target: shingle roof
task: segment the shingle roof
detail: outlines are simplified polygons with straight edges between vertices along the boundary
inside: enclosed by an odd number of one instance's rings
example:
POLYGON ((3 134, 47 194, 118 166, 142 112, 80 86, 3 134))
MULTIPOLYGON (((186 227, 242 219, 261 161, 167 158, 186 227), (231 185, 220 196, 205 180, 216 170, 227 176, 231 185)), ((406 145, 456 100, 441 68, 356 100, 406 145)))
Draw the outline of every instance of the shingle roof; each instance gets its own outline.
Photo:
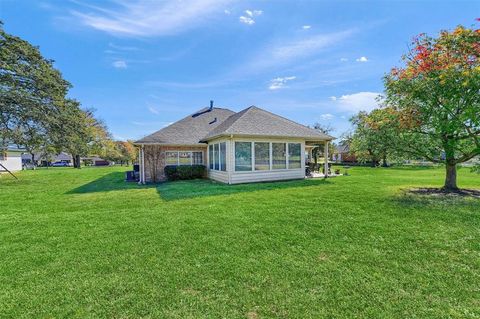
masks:
POLYGON ((208 133, 202 140, 206 141, 219 136, 226 135, 236 135, 282 137, 293 137, 323 140, 331 140, 335 138, 308 127, 297 123, 254 106, 252 106, 242 111, 232 115, 215 128, 208 133))
POLYGON ((208 108, 201 109, 197 112, 186 117, 158 131, 135 142, 137 144, 159 143, 163 144, 190 145, 200 144, 200 140, 230 116, 236 113, 227 109, 214 107, 211 111, 207 112, 208 108), (216 122, 212 123, 215 119, 216 117, 216 122))

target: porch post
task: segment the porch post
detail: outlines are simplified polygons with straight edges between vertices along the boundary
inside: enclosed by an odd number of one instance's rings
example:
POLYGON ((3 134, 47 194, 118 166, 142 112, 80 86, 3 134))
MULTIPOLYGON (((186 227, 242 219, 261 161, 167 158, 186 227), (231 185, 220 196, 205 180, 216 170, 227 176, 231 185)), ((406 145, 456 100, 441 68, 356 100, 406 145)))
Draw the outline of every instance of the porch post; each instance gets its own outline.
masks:
POLYGON ((329 145, 329 141, 325 141, 325 145, 324 160, 325 158, 324 168, 325 172, 324 177, 327 178, 328 176, 328 158, 329 154, 328 149, 329 145))

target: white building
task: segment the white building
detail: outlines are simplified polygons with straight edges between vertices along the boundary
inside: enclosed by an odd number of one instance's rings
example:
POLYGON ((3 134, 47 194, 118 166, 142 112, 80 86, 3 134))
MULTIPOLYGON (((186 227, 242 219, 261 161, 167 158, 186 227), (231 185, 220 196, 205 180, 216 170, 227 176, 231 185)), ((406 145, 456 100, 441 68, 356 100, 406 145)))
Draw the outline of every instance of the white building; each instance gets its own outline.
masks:
POLYGON ((0 149, 0 172, 6 169, 12 172, 18 171, 22 170, 22 157, 21 157, 25 150, 12 145, 8 145, 8 146, 0 149))

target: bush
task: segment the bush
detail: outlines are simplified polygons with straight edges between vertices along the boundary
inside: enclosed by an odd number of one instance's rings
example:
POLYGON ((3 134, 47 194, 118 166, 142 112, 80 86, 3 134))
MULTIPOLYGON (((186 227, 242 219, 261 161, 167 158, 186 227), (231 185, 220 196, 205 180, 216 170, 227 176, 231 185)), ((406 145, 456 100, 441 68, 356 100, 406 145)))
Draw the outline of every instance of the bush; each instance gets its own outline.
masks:
POLYGON ((206 177, 206 167, 202 165, 195 165, 189 166, 165 166, 164 171, 166 176, 169 181, 180 180, 186 180, 202 178, 206 177))

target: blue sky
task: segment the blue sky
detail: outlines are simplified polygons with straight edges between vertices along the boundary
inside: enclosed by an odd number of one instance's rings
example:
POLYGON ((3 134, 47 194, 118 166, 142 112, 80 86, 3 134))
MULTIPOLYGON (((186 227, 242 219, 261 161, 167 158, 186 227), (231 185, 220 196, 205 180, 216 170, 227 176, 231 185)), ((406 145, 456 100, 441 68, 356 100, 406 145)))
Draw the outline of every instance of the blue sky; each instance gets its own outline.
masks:
POLYGON ((360 110, 369 110, 376 107, 375 97, 382 92, 382 75, 398 64, 412 37, 422 32, 434 35, 441 29, 450 29, 459 24, 471 25, 480 14, 480 1, 236 1, 232 0, 148 1, 54 1, 0 0, 0 17, 7 32, 17 35, 40 47, 43 56, 56 60, 55 65, 73 85, 70 96, 79 100, 86 107, 94 107, 117 139, 137 139, 208 105, 212 98, 216 105, 238 111, 253 104, 307 125, 317 122, 329 124, 335 128, 333 135, 338 137, 350 128, 348 118, 360 110))

